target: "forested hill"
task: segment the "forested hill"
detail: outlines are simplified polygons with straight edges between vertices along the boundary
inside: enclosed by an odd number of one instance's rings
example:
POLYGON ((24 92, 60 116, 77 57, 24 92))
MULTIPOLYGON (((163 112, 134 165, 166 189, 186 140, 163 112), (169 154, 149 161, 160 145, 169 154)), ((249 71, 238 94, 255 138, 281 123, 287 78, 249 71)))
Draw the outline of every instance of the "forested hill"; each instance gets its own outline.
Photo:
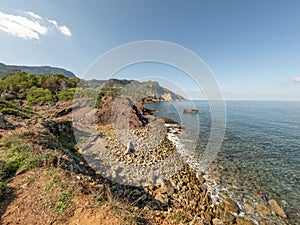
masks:
POLYGON ((114 79, 110 79, 108 80, 93 80, 85 81, 88 83, 89 87, 95 88, 96 87, 100 87, 112 89, 118 89, 123 90, 123 94, 129 94, 127 95, 134 97, 134 96, 141 97, 139 96, 147 97, 153 100, 164 101, 180 101, 185 99, 181 96, 161 86, 160 85, 157 81, 151 81, 141 82, 134 80, 124 80, 114 79))
POLYGON ((8 76, 13 75, 17 72, 19 71, 23 71, 30 74, 50 75, 57 74, 62 74, 67 77, 71 78, 75 78, 76 77, 74 73, 65 69, 61 68, 46 66, 22 66, 10 65, 6 65, 2 63, 0 63, 0 77, 8 76))

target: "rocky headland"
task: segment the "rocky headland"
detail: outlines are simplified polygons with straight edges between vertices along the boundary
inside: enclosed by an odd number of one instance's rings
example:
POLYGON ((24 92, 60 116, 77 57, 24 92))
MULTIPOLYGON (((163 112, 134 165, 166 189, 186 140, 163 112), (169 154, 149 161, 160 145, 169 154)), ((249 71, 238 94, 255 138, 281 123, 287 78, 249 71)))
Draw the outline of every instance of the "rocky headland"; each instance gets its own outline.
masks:
MULTIPOLYGON (((45 77, 49 80, 32 90, 33 94, 41 92, 48 93, 48 97, 38 95, 25 95, 29 93, 24 89, 6 90, 2 92, 14 94, 13 99, 0 99, 0 166, 1 170, 0 191, 1 198, 0 209, 1 224, 202 224, 217 225, 228 224, 249 225, 258 223, 245 218, 242 210, 246 207, 240 205, 231 198, 227 198, 218 203, 213 201, 209 188, 209 181, 204 178, 203 173, 195 170, 182 158, 169 134, 176 135, 181 132, 181 128, 168 119, 159 119, 142 104, 151 101, 149 97, 140 101, 128 97, 116 97, 116 81, 109 81, 113 86, 105 89, 105 93, 109 92, 113 94, 103 94, 97 101, 99 107, 93 107, 80 96, 76 99, 72 88, 66 90, 61 86, 72 85, 61 77, 45 77), (61 100, 71 95, 71 99, 61 100), (53 83, 60 86, 53 88, 53 83)), ((267 221, 272 216, 283 218, 288 216, 275 200, 270 199, 265 205, 258 206, 248 205, 247 208, 257 212, 261 217, 260 225, 273 224, 267 221)), ((27 78, 25 74, 19 76, 27 78)))

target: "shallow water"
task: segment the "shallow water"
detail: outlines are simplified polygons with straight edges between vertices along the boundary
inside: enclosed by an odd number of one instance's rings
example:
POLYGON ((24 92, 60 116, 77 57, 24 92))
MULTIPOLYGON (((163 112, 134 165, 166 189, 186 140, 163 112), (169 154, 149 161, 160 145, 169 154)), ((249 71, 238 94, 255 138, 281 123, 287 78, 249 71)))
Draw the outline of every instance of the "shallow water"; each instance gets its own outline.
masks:
MULTIPOLYGON (((210 168, 210 175, 217 177, 215 184, 215 189, 220 197, 230 196, 237 200, 241 205, 242 209, 245 202, 253 205, 261 203, 266 204, 267 199, 275 198, 286 211, 289 217, 288 221, 277 218, 277 224, 300 224, 299 214, 300 204, 300 101, 283 102, 279 101, 226 101, 227 118, 226 135, 221 149, 210 168)), ((197 146, 194 151, 201 154, 205 149, 209 137, 211 120, 211 113, 209 105, 206 101, 197 101, 193 102, 158 103, 146 105, 148 108, 157 109, 157 115, 175 120, 191 131, 189 138, 185 137, 181 139, 188 139, 193 143, 198 138, 194 137, 200 133, 198 140, 197 146), (182 110, 192 106, 197 108, 202 112, 199 114, 183 114, 182 110)), ((246 212, 249 218, 257 219, 257 215, 254 213, 246 212)), ((187 148, 193 148, 187 140, 182 140, 187 148)))

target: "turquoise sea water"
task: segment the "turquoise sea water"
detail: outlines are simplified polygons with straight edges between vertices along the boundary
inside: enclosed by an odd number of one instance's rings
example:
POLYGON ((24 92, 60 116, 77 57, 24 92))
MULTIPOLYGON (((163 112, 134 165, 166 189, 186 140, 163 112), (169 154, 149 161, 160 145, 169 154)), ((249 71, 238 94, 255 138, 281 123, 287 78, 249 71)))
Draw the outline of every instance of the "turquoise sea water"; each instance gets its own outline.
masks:
MULTIPOLYGON (((243 204, 248 203, 253 205, 262 203, 266 204, 267 200, 273 198, 284 208, 290 219, 285 220, 278 218, 276 224, 300 224, 299 214, 300 210, 300 101, 227 101, 226 106, 227 123, 226 128, 225 140, 220 151, 211 166, 211 174, 219 178, 215 183, 216 189, 220 197, 230 196, 237 200, 243 210, 243 204)), ((183 114, 181 110, 191 106, 191 102, 157 103, 146 105, 146 107, 158 110, 155 114, 172 119, 180 123, 184 121, 182 126, 191 128, 200 126, 199 142, 195 150, 199 152, 204 150, 208 140, 210 129, 211 111, 209 105, 206 101, 194 101, 195 106, 202 112, 198 114, 183 114), (195 122, 199 119, 199 123, 195 122)), ((249 212, 245 212, 249 218, 256 218, 257 214, 249 212)))

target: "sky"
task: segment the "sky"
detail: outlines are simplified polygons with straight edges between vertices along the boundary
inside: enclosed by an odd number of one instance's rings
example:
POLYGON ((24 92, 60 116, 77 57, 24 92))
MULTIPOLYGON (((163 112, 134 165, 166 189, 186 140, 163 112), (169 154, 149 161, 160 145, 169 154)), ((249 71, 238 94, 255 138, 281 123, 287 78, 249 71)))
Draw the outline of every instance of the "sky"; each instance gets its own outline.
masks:
MULTIPOLYGON (((11 65, 47 65, 65 68, 73 72, 79 77, 84 77, 87 70, 99 57, 114 48, 128 43, 146 40, 159 40, 174 43, 188 49, 201 58, 213 75, 226 100, 300 100, 300 1, 294 0, 254 0, 250 1, 236 0, 196 0, 192 1, 166 0, 162 1, 156 0, 94 0, 84 1, 64 0, 40 1, 32 0, 0 0, 0 62, 11 65)), ((201 99, 205 96, 185 72, 171 66, 158 63, 150 63, 146 62, 129 66, 117 72, 114 77, 131 79, 160 78, 166 81, 166 86, 171 83, 188 93, 193 99, 201 99)))

